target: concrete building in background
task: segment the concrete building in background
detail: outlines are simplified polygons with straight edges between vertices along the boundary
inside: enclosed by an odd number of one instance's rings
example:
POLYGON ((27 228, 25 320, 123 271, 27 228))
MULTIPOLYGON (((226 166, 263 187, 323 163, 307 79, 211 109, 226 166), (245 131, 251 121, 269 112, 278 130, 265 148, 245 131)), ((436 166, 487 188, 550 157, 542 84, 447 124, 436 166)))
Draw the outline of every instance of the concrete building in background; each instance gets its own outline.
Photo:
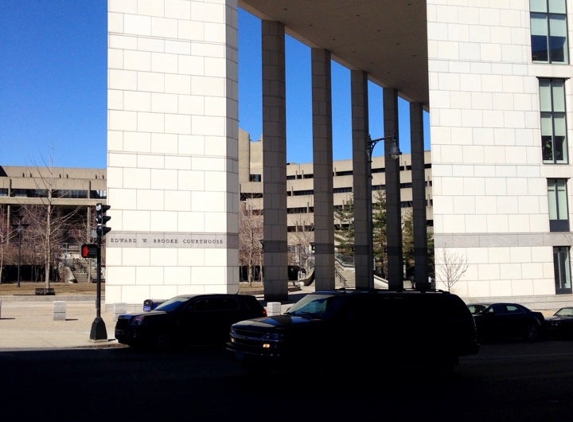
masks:
MULTIPOLYGON (((287 227, 289 251, 297 254, 296 245, 302 243, 315 242, 314 233, 314 196, 315 184, 313 163, 290 163, 286 164, 287 208, 287 227)), ((262 173, 263 166, 262 159, 263 140, 252 141, 247 131, 239 130, 239 177, 241 200, 248 204, 249 209, 264 212, 262 173)), ((332 179, 333 191, 333 204, 334 210, 340 209, 344 204, 353 199, 353 164, 351 159, 333 161, 332 179)), ((400 158, 401 203, 402 217, 413 210, 412 171, 412 159, 411 154, 402 154, 400 158)), ((377 201, 377 192, 385 193, 386 186, 385 173, 385 157, 374 155, 372 162, 372 202, 377 201)), ((431 231, 433 225, 432 208, 431 152, 426 150, 424 160, 426 164, 424 169, 427 225, 431 231)), ((340 224, 335 215, 333 224, 340 224)))
MULTIPOLYGON (((50 187, 53 191, 53 205, 73 208, 79 206, 94 206, 99 202, 105 202, 107 198, 107 190, 106 169, 93 169, 50 167, 12 166, 0 165, 0 205, 5 206, 38 205, 45 204, 48 196, 47 191, 50 187)), ((5 209, 9 211, 10 207, 5 209)))

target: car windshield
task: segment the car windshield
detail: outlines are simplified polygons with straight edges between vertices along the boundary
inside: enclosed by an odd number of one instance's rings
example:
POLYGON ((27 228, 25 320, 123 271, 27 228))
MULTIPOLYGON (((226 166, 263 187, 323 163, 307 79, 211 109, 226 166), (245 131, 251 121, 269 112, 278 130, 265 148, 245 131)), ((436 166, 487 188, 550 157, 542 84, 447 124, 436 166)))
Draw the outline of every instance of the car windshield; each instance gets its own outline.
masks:
POLYGON ((558 310, 555 314, 555 316, 573 316, 573 307, 569 307, 567 308, 562 308, 558 310))
POLYGON ((471 313, 471 314, 475 315, 483 312, 487 307, 486 305, 478 304, 469 304, 468 307, 471 313))
POLYGON ((154 309, 158 311, 171 312, 176 310, 189 300, 189 297, 183 296, 179 296, 172 298, 162 303, 154 309))
POLYGON ((287 310, 286 314, 292 316, 298 316, 308 318, 323 318, 333 297, 332 295, 309 294, 297 302, 287 310))

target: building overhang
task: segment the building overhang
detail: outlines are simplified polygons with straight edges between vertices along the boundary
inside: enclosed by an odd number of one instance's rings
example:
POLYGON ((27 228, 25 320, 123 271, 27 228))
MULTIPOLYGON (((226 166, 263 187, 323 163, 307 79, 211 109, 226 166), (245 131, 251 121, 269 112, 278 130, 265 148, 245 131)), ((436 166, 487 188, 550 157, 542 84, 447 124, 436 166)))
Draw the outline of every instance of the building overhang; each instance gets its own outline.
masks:
POLYGON ((424 109, 429 110, 427 27, 426 0, 397 1, 393 0, 361 0, 351 1, 329 0, 239 0, 239 6, 250 13, 264 20, 271 20, 283 23, 287 34, 311 47, 327 49, 335 61, 351 69, 359 69, 368 73, 370 80, 383 87, 389 87, 397 89, 400 96, 407 101, 421 103, 424 109))

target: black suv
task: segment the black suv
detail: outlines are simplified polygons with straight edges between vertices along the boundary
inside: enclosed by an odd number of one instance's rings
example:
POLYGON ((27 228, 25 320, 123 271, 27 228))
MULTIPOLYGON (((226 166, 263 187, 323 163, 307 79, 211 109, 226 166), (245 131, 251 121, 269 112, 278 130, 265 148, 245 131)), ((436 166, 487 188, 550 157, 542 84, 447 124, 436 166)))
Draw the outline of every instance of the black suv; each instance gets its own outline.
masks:
POLYGON ((303 368, 305 363, 363 363, 393 368, 402 364, 406 366, 417 365, 430 369, 450 372, 459 362, 459 357, 478 353, 479 349, 474 321, 465 303, 456 295, 441 291, 336 290, 332 291, 319 291, 307 295, 297 302, 282 315, 258 318, 238 322, 232 325, 227 350, 251 372, 267 372, 271 370, 293 368, 295 364, 303 368))
POLYGON ((196 295, 180 295, 165 301, 153 301, 161 302, 158 306, 147 312, 120 315, 115 326, 115 336, 119 343, 134 347, 164 349, 171 349, 182 346, 196 344, 217 344, 224 345, 227 340, 231 324, 242 319, 266 316, 266 310, 255 296, 238 294, 198 294, 196 295))

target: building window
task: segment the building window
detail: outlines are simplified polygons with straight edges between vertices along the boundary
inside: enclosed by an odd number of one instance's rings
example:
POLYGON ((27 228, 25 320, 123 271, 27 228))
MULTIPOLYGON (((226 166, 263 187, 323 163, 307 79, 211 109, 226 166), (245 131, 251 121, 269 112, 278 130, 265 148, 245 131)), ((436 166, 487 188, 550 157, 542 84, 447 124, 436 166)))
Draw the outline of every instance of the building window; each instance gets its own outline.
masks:
POLYGON ((343 187, 341 188, 334 188, 333 191, 334 194, 339 193, 352 193, 352 187, 343 187))
POLYGON ((569 247, 562 246, 558 247, 553 247, 554 267, 556 294, 571 294, 572 292, 571 276, 570 257, 570 251, 569 247))
POLYGON ((561 79, 539 79, 541 123, 542 158, 544 163, 568 163, 566 131, 567 133, 565 102, 565 81, 561 79))
POLYGON ((297 190, 299 191, 295 191, 291 194, 294 196, 304 196, 313 195, 314 193, 314 191, 312 190, 297 190))
POLYGON ((252 182, 261 182, 262 180, 261 174, 251 174, 249 177, 249 181, 252 182))
POLYGON ((533 62, 550 63, 568 63, 567 19, 566 0, 530 0, 531 34, 531 38, 532 58, 533 62))
POLYGON ((549 208, 550 230, 552 232, 562 232, 569 231, 568 211, 567 194, 567 179, 548 179, 548 200, 549 208))
POLYGON ((103 190, 93 190, 91 191, 90 192, 90 198, 95 199, 107 199, 107 191, 103 190))

